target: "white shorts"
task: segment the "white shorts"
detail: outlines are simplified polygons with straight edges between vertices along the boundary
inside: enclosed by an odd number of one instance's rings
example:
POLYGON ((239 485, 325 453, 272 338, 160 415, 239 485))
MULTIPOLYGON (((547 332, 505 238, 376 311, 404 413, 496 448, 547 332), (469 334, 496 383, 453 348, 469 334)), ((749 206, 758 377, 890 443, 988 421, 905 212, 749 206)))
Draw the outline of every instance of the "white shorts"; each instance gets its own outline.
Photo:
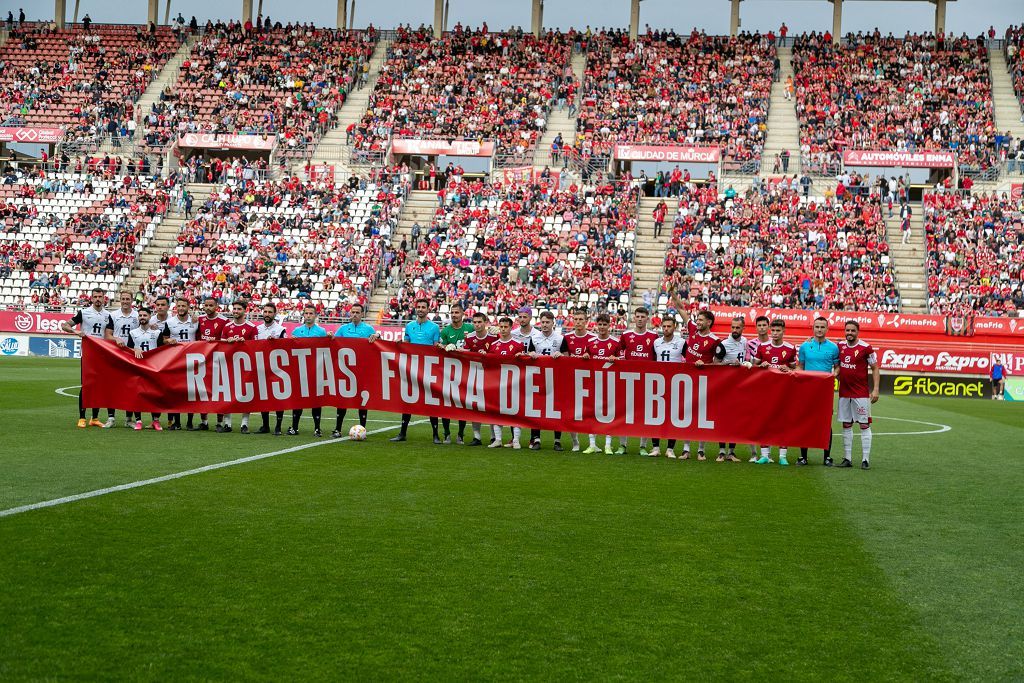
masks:
POLYGON ((838 413, 839 421, 843 423, 850 423, 857 422, 861 424, 870 424, 870 398, 848 398, 840 397, 838 401, 838 413))

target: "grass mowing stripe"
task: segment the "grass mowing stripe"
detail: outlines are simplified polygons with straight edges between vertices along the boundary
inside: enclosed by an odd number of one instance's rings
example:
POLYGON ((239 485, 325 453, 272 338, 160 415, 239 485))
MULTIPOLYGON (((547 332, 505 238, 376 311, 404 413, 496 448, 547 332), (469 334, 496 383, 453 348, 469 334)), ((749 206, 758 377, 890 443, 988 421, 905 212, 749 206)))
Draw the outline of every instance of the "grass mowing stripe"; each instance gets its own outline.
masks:
MULTIPOLYGON (((81 493, 0 510, 0 518, 7 517, 31 511, 65 504, 118 492, 157 484, 203 473, 300 451, 324 445, 351 440, 347 437, 307 443, 288 448, 207 465, 183 471, 157 477, 127 483, 81 493)), ((399 428, 400 424, 368 431, 369 435, 386 432, 399 428)), ((409 424, 422 424, 427 420, 419 420, 409 424)))
MULTIPOLYGON (((1024 548, 1019 539, 1024 520, 1020 491, 1024 490, 1024 477, 1020 465, 1021 408, 1010 403, 960 399, 885 398, 882 409, 909 419, 940 420, 957 425, 952 432, 906 440, 895 452, 876 442, 870 472, 848 472, 852 477, 824 476, 824 482, 875 562, 885 571, 888 581, 919 616, 921 625, 938 639, 960 678, 980 680, 1022 680, 1024 675, 1024 591, 1019 572, 1024 563, 1024 548)), ((855 442, 854 457, 858 460, 860 444, 855 442)))
POLYGON ((251 471, 232 470, 10 519, 4 526, 8 560, 1 564, 0 630, 11 635, 0 655, 0 672, 12 679, 90 675, 94 677, 380 679, 743 679, 829 680, 934 679, 949 676, 935 642, 918 624, 850 531, 810 470, 540 452, 433 447, 422 425, 406 443, 388 444, 387 451, 359 449, 342 459, 320 450, 300 459, 279 458, 251 471))

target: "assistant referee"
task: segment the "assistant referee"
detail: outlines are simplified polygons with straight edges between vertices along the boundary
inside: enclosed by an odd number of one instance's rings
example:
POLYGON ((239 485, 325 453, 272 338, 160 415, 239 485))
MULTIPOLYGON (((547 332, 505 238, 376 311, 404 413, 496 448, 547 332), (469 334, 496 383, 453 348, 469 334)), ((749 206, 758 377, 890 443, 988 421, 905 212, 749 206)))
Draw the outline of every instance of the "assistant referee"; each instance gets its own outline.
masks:
MULTIPOLYGON (((828 325, 827 319, 819 316, 813 323, 813 336, 799 346, 797 369, 802 370, 832 373, 839 360, 839 350, 837 344, 827 339, 828 325)), ((801 457, 797 461, 797 465, 807 465, 808 449, 801 447, 801 457)), ((832 466, 833 462, 830 456, 831 448, 824 449, 824 466, 832 466)), ((830 424, 830 435, 829 444, 831 445, 832 435, 830 424)))

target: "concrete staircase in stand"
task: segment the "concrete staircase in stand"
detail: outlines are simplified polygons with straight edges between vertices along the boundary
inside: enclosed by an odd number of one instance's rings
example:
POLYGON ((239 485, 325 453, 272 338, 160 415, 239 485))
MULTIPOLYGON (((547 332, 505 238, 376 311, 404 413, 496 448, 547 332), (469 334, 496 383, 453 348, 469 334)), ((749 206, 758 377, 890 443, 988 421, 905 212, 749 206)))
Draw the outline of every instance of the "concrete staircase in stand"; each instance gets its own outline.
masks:
POLYGON ((312 164, 317 165, 323 164, 335 166, 336 173, 341 173, 340 177, 346 177, 351 170, 348 161, 348 151, 345 132, 349 125, 361 120, 366 111, 370 96, 375 86, 385 59, 388 45, 384 40, 379 40, 371 57, 367 85, 352 91, 338 113, 339 123, 337 127, 326 133, 320 141, 312 157, 312 164))
MULTIPOLYGON (((160 268, 160 258, 163 253, 173 254, 177 245, 177 238, 187 220, 183 212, 179 213, 176 205, 172 205, 144 251, 137 257, 130 274, 123 286, 134 293, 147 278, 149 273, 160 268)), ((206 202, 215 187, 214 185, 193 183, 188 185, 187 189, 193 196, 193 217, 197 208, 206 202)))
POLYGON ((893 218, 886 218, 886 237, 890 250, 890 260, 896 279, 897 288, 901 297, 902 313, 928 313, 928 297, 926 271, 926 243, 923 225, 923 217, 919 206, 914 206, 915 213, 911 218, 911 236, 906 245, 901 243, 902 237, 900 227, 901 221, 897 213, 893 218))
POLYGON ((793 76, 792 60, 792 47, 780 47, 777 52, 780 63, 780 79, 772 85, 767 134, 762 155, 761 176, 772 175, 775 155, 786 149, 790 154, 788 174, 801 173, 799 133, 799 124, 796 116, 794 101, 785 99, 785 85, 787 77, 793 76))
MULTIPOLYGON (((576 117, 569 118, 567 106, 565 109, 552 111, 548 119, 546 129, 538 144, 537 150, 534 158, 536 167, 542 169, 547 166, 553 169, 559 166, 551 159, 551 144, 560 133, 566 146, 574 142, 576 131, 576 117)), ((573 54, 571 61, 571 66, 578 82, 582 83, 587 58, 582 54, 573 54)))
MULTIPOLYGON (((1015 141, 1021 140, 1024 136, 1024 125, 1021 121, 1022 110, 1020 101, 1014 90, 1013 83, 1004 54, 1000 49, 989 49, 993 99, 993 111, 996 127, 1001 134, 1009 130, 1015 141)), ((1024 170, 1017 167, 1016 175, 1024 174, 1024 170)))
POLYGON ((668 210, 660 238, 654 238, 654 221, 652 217, 653 211, 661 199, 654 197, 643 197, 640 201, 636 242, 636 250, 633 274, 633 288, 630 303, 632 308, 643 304, 643 292, 649 290, 653 293, 652 302, 656 305, 664 272, 666 251, 671 241, 672 227, 677 210, 677 198, 665 198, 668 210))
MULTIPOLYGON (((188 36, 176 52, 165 64, 159 73, 149 84, 135 105, 135 120, 137 125, 136 140, 141 139, 144 126, 142 122, 150 113, 154 104, 158 102, 162 91, 169 85, 173 85, 177 80, 181 65, 187 59, 196 40, 196 36, 188 36)), ((106 153, 116 153, 120 151, 109 142, 105 142, 98 151, 106 153)))
MULTIPOLYGON (((408 196, 400 214, 397 228, 392 235, 392 246, 397 250, 404 239, 411 248, 411 233, 414 223, 419 222, 422 229, 421 240, 425 237, 437 208, 437 196, 435 191, 414 191, 408 196)), ((367 318, 372 321, 377 319, 378 315, 385 307, 392 293, 385 282, 374 288, 367 306, 367 318)), ((414 258, 416 252, 411 250, 407 252, 407 258, 414 258)))

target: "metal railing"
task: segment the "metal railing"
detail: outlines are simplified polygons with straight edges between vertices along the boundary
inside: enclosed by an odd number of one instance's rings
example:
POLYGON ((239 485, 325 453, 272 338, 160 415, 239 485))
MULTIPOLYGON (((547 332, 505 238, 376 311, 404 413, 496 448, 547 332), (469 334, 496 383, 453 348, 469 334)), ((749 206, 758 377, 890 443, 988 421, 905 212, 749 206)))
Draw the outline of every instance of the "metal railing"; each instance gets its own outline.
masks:
POLYGON ((835 160, 830 160, 823 162, 809 158, 805 155, 801 155, 800 159, 802 172, 811 177, 827 178, 833 179, 842 173, 842 165, 841 161, 835 160))
POLYGON ((959 172, 961 177, 969 177, 975 182, 994 182, 998 181, 1001 173, 1002 165, 994 165, 986 168, 967 166, 959 166, 959 172))
POLYGON ((722 160, 722 170, 723 174, 736 175, 759 175, 761 168, 761 159, 751 159, 746 161, 732 160, 722 160))

